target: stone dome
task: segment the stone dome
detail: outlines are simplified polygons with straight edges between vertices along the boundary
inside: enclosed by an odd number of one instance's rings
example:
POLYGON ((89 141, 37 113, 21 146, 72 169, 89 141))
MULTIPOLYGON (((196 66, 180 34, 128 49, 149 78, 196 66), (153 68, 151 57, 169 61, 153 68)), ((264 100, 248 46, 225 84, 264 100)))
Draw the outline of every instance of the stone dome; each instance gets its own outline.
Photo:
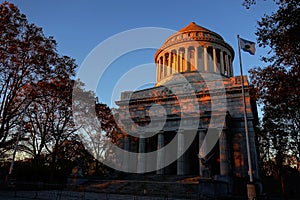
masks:
POLYGON ((156 51, 154 58, 156 65, 156 86, 160 85, 171 79, 171 76, 177 73, 188 73, 192 72, 211 73, 216 73, 226 77, 230 77, 233 76, 233 71, 232 62, 234 58, 234 51, 232 47, 224 41, 224 39, 218 34, 214 32, 196 24, 195 22, 191 22, 191 23, 166 39, 163 45, 156 51))

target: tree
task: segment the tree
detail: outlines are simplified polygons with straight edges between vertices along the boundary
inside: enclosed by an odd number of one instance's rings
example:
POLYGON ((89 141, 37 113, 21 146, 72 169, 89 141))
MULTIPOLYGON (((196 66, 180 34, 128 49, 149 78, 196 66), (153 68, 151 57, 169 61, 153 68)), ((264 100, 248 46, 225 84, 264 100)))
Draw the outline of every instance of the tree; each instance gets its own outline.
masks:
POLYGON ((122 134, 115 121, 113 113, 111 109, 105 104, 98 102, 96 96, 93 92, 83 90, 84 84, 78 81, 73 90, 73 95, 77 96, 74 98, 73 107, 76 123, 80 126, 78 130, 79 137, 86 148, 94 157, 96 160, 96 167, 98 171, 99 162, 104 158, 111 157, 115 156, 109 151, 111 147, 110 144, 113 143, 116 145, 118 145, 123 135, 122 134))
POLYGON ((252 5, 256 4, 256 0, 244 0, 243 4, 248 10, 252 5))
MULTIPOLYGON (((265 14, 259 22, 258 20, 258 28, 256 33, 259 46, 264 47, 269 47, 270 49, 267 56, 263 56, 263 60, 267 62, 271 62, 273 66, 298 67, 299 69, 300 57, 299 53, 300 49, 300 37, 299 33, 300 29, 300 4, 299 0, 273 0, 278 6, 278 10, 270 15, 265 14)), ((244 0, 243 5, 249 9, 252 5, 256 4, 256 0, 244 0)))
POLYGON ((5 2, 0 5, 0 93, 0 152, 2 153, 11 147, 15 141, 17 132, 16 128, 22 120, 22 115, 30 104, 33 99, 31 97, 35 91, 35 88, 29 86, 37 85, 40 82, 46 82, 52 79, 61 78, 65 78, 74 75, 74 70, 76 66, 73 59, 65 56, 61 56, 57 53, 56 48, 57 44, 53 37, 46 37, 43 33, 42 29, 28 22, 25 15, 20 13, 19 9, 15 5, 5 2))
MULTIPOLYGON (((65 178, 71 174, 72 170, 74 167, 78 167, 82 169, 83 170, 83 174, 81 175, 90 175, 90 173, 92 166, 94 162, 94 159, 90 152, 87 150, 80 140, 76 134, 68 139, 65 140, 59 144, 60 147, 56 153, 57 166, 56 173, 56 178, 58 174, 59 175, 59 179, 61 178, 65 178)), ((50 162, 52 162, 51 159, 50 162)))
MULTIPOLYGON (((270 15, 265 14, 258 23, 258 28, 256 33, 259 46, 270 49, 268 53, 261 58, 270 65, 264 68, 256 67, 250 70, 250 78, 257 91, 256 96, 263 107, 263 115, 261 129, 261 149, 265 149, 268 143, 268 151, 262 151, 263 164, 268 174, 273 173, 278 173, 280 179, 285 165, 291 164, 293 165, 300 162, 300 64, 300 33, 300 0, 273 0, 278 6, 278 10, 270 15), (276 170, 273 170, 275 162, 276 170), (294 161, 290 158, 297 158, 294 161)), ((244 6, 249 7, 257 2, 254 0, 244 0, 244 6)))
MULTIPOLYGON (((265 14, 259 22, 258 20, 258 28, 256 34, 258 37, 258 42, 260 46, 265 47, 270 47, 269 57, 264 57, 264 61, 268 61, 273 62, 277 65, 294 66, 299 66, 299 54, 295 53, 300 51, 300 38, 299 34, 300 28, 300 13, 299 15, 300 9, 300 4, 299 0, 273 0, 278 6, 278 10, 270 15, 265 14)), ((257 0, 244 0, 243 4, 248 10, 252 5, 256 4, 257 0)))
POLYGON ((20 148, 31 155, 37 160, 40 158, 41 154, 47 152, 52 154, 52 164, 56 163, 56 155, 63 141, 70 138, 77 129, 73 123, 72 110, 72 91, 73 81, 69 79, 53 79, 48 82, 40 82, 35 86, 36 92, 31 96, 32 100, 28 107, 24 116, 24 132, 27 139, 20 148))
POLYGON ((270 15, 265 15, 258 23, 258 29, 256 33, 258 37, 258 41, 260 46, 264 47, 268 46, 270 49, 269 56, 265 56, 263 59, 268 62, 273 62, 273 66, 282 66, 295 68, 299 68, 300 58, 299 51, 300 53, 300 34, 299 36, 300 28, 300 4, 299 0, 277 0, 278 8, 277 12, 270 15))

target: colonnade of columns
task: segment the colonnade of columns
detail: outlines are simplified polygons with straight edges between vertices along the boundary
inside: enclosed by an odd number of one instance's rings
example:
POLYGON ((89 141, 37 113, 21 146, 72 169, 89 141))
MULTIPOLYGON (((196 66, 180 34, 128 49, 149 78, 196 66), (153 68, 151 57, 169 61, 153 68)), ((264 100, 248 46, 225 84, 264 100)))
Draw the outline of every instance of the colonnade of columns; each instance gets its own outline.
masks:
POLYGON ((156 59, 156 83, 163 79, 173 74, 174 73, 195 71, 220 73, 229 77, 233 75, 232 62, 232 58, 227 51, 223 51, 220 49, 209 46, 207 48, 206 46, 202 47, 202 46, 195 47, 189 46, 191 47, 182 47, 178 49, 171 50, 170 52, 163 51, 156 59))
MULTIPOLYGON (((227 133, 226 131, 222 129, 219 139, 219 144, 220 176, 228 176, 230 167, 229 148, 227 133)), ((189 173, 187 169, 189 168, 189 162, 198 162, 196 161, 187 160, 186 152, 183 150, 186 149, 184 139, 185 141, 185 134, 184 130, 179 130, 178 132, 177 153, 178 157, 177 162, 177 175, 184 175, 189 173)), ((158 170, 155 172, 158 174, 165 174, 165 159, 167 155, 163 148, 165 144, 165 137, 163 132, 159 132, 157 139, 157 156, 156 165, 158 170)), ((139 140, 138 149, 138 153, 137 170, 139 173, 145 171, 146 165, 145 155, 142 153, 146 153, 146 139, 142 137, 139 140)), ((203 129, 198 131, 199 142, 198 146, 200 150, 201 145, 207 145, 203 143, 207 131, 203 129)), ((124 150, 130 151, 130 137, 125 136, 124 141, 124 150)), ((199 159, 199 173, 200 177, 203 177, 207 176, 204 174, 205 166, 199 159)))

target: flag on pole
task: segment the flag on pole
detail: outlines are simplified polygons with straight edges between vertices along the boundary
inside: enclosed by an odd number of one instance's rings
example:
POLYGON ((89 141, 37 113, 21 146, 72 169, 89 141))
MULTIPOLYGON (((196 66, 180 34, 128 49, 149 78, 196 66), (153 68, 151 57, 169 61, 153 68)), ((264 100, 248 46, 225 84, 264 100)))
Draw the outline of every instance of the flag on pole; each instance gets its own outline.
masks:
POLYGON ((239 37, 240 46, 242 50, 251 54, 252 55, 254 55, 256 50, 255 47, 255 42, 250 41, 240 38, 239 37))

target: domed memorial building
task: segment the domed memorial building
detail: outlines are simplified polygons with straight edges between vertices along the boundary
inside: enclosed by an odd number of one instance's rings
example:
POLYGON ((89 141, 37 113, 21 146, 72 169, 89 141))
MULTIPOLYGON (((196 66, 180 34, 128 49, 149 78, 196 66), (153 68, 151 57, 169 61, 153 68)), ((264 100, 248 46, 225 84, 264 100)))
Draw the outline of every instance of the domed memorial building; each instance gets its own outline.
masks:
POLYGON ((217 73, 227 77, 233 76, 232 63, 234 56, 234 52, 231 46, 226 43, 221 36, 192 22, 187 26, 168 38, 162 46, 156 53, 154 59, 157 64, 156 75, 156 86, 161 85, 173 78, 171 74, 180 73, 187 73, 197 71, 203 73, 217 73))
MULTIPOLYGON (((155 173, 162 176, 167 175, 181 176, 186 175, 194 175, 206 180, 220 181, 225 184, 229 192, 242 183, 246 184, 249 179, 243 104, 241 76, 234 76, 232 63, 234 58, 234 50, 219 34, 202 27, 193 22, 169 37, 156 52, 154 58, 156 66, 156 83, 154 87, 142 90, 122 92, 120 100, 115 103, 119 106, 119 120, 124 131, 128 133, 124 139, 124 150, 137 153, 136 171, 142 173, 155 173)), ((244 75, 244 90, 245 94, 249 140, 254 181, 259 179, 255 128, 258 122, 256 102, 250 95, 253 88, 248 84, 247 77, 244 75)), ((125 168, 133 163, 129 161, 123 163, 125 168)), ((124 161, 129 160, 124 157, 124 161)))

